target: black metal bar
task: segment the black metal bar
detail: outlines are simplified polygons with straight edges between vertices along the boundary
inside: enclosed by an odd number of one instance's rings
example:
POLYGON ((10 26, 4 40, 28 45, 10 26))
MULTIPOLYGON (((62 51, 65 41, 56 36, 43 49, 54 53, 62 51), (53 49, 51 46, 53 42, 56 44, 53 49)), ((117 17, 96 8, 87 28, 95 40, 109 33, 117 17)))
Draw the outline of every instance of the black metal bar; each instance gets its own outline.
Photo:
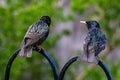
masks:
MULTIPOLYGON (((45 50, 37 48, 35 50, 40 53, 42 53, 42 54, 48 61, 51 66, 52 69, 54 74, 54 80, 58 80, 59 76, 58 74, 58 70, 54 61, 50 55, 49 56, 49 52, 48 54, 45 50)), ((17 56, 20 50, 20 49, 16 51, 10 58, 7 64, 5 74, 5 80, 9 80, 10 72, 11 67, 13 62, 17 56)))
POLYGON ((103 61, 99 60, 98 64, 104 71, 108 79, 108 80, 112 80, 112 76, 108 68, 103 61))
POLYGON ((63 80, 65 73, 71 64, 75 62, 76 61, 77 61, 78 56, 71 58, 64 66, 61 71, 59 76, 59 80, 63 80))
POLYGON ((17 56, 20 50, 20 49, 16 51, 10 58, 7 64, 5 74, 5 80, 9 80, 10 70, 13 62, 17 56))
POLYGON ((52 69, 54 76, 54 80, 58 80, 59 78, 58 69, 55 62, 54 61, 47 51, 46 51, 43 49, 42 48, 40 49, 36 47, 34 50, 41 54, 42 52, 42 54, 48 61, 52 69))
MULTIPOLYGON (((60 73, 60 77, 58 74, 58 70, 56 65, 54 61, 50 55, 49 56, 49 52, 48 54, 44 49, 40 49, 36 47, 34 50, 35 50, 41 54, 42 52, 42 55, 49 61, 49 65, 50 64, 53 71, 54 76, 54 80, 59 80, 57 79, 62 80, 63 80, 65 73, 71 64, 75 62, 76 60, 77 62, 78 56, 72 58, 65 64, 60 73)), ((7 64, 5 74, 5 80, 9 80, 10 70, 13 62, 17 56, 20 50, 20 49, 16 51, 10 58, 7 64)), ((108 79, 108 80, 112 80, 112 76, 109 70, 103 61, 99 60, 98 65, 102 68, 106 75, 108 79)))
MULTIPOLYGON (((63 80, 65 73, 70 66, 71 65, 73 65, 71 64, 78 60, 78 56, 75 57, 71 58, 64 66, 61 71, 60 73, 59 80, 63 80)), ((112 76, 109 70, 106 65, 105 65, 103 61, 99 60, 98 65, 102 68, 106 75, 108 80, 112 80, 112 76)))

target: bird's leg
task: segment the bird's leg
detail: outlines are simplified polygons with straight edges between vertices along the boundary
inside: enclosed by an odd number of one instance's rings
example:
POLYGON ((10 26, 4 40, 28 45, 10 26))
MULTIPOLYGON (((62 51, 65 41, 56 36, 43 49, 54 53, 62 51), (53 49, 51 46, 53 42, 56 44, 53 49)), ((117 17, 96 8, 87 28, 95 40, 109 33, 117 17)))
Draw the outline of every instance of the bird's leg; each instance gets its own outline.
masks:
POLYGON ((102 61, 102 59, 98 56, 95 57, 100 61, 102 61))
POLYGON ((43 49, 44 51, 44 48, 40 46, 37 45, 36 47, 40 49, 43 49))
POLYGON ((36 45, 33 47, 33 50, 35 50, 39 52, 42 52, 40 51, 45 49, 44 48, 40 46, 36 45))

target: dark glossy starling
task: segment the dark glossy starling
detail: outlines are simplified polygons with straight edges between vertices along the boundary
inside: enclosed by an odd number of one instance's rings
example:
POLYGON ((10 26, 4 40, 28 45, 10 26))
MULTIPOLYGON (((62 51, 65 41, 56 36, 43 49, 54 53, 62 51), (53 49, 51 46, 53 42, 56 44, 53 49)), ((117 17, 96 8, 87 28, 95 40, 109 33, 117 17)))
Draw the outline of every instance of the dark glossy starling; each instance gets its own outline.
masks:
POLYGON ((105 49, 106 41, 106 36, 105 35, 101 30, 99 23, 96 21, 93 20, 89 21, 80 21, 80 23, 85 23, 87 26, 89 32, 88 32, 86 37, 84 41, 83 50, 84 48, 84 53, 81 58, 82 60, 92 63, 98 63, 98 57, 97 57, 100 52, 105 49))
POLYGON ((19 56, 27 57, 31 57, 32 55, 32 50, 34 46, 38 46, 39 45, 44 41, 45 41, 49 33, 49 29, 51 21, 51 18, 48 16, 42 16, 39 21, 36 22, 30 26, 25 36, 24 37, 21 48, 21 51, 19 52, 19 56))

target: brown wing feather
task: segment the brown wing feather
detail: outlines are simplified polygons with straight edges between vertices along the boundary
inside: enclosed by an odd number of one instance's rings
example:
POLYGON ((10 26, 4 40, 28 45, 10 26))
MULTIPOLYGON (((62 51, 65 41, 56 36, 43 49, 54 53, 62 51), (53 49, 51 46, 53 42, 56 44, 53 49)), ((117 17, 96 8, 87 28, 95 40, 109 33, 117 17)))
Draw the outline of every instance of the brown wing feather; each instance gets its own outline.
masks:
MULTIPOLYGON (((32 30, 32 25, 31 25, 26 34, 23 41, 25 47, 26 46, 33 45, 35 43, 41 38, 44 36, 47 31, 48 30, 41 30, 41 31, 40 35, 39 33, 35 33, 37 32, 33 29, 32 30)), ((34 27, 36 26, 34 25, 33 23, 34 27)))

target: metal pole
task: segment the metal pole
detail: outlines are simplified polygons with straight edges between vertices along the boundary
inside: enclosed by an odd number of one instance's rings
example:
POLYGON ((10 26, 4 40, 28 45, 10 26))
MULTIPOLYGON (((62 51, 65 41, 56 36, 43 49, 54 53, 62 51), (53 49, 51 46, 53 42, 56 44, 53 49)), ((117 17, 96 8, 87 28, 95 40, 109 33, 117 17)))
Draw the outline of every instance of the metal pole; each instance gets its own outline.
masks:
POLYGON ((10 58, 7 64, 5 74, 5 80, 9 80, 10 70, 13 62, 17 56, 20 50, 20 49, 16 51, 10 58))
POLYGON ((57 68, 56 64, 52 58, 49 54, 48 52, 41 48, 42 49, 40 49, 36 47, 35 48, 34 50, 41 54, 42 52, 42 54, 48 61, 52 69, 54 76, 54 80, 58 80, 59 78, 58 68, 57 68))
MULTIPOLYGON (((54 76, 54 80, 58 80, 59 76, 58 74, 58 70, 54 61, 50 55, 49 56, 49 52, 48 54, 45 50, 42 49, 37 48, 33 49, 41 54, 42 52, 42 54, 48 61, 51 66, 51 67, 53 71, 54 76)), ((5 74, 5 80, 9 80, 10 70, 13 62, 17 56, 20 50, 20 49, 16 51, 10 58, 7 64, 5 74)))
POLYGON ((63 80, 65 74, 67 70, 70 66, 71 64, 72 66, 72 62, 73 64, 76 60, 77 61, 78 56, 71 58, 64 66, 61 71, 59 76, 59 80, 63 80))
POLYGON ((99 60, 98 65, 102 68, 106 75, 107 76, 108 80, 112 80, 112 76, 108 68, 103 61, 99 60))
MULTIPOLYGON (((70 66, 71 64, 72 66, 72 62, 73 64, 76 60, 77 62, 78 56, 75 57, 71 58, 64 66, 61 71, 60 73, 59 80, 63 80, 65 73, 70 66)), ((106 75, 108 80, 112 80, 112 76, 109 70, 106 65, 105 65, 103 61, 99 60, 98 65, 102 68, 106 75)))

